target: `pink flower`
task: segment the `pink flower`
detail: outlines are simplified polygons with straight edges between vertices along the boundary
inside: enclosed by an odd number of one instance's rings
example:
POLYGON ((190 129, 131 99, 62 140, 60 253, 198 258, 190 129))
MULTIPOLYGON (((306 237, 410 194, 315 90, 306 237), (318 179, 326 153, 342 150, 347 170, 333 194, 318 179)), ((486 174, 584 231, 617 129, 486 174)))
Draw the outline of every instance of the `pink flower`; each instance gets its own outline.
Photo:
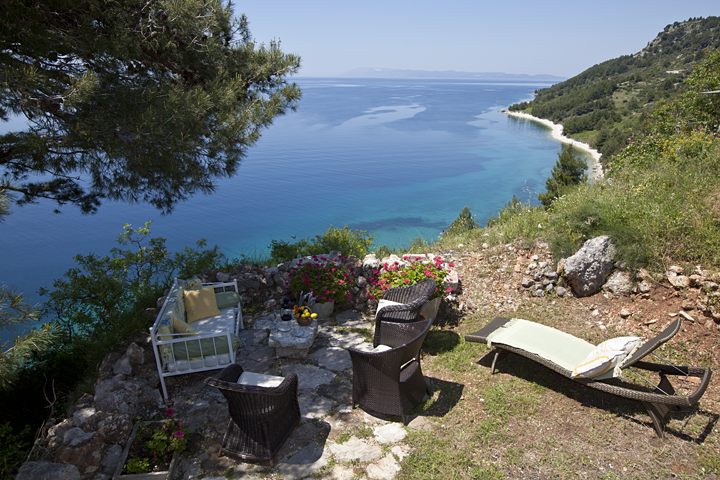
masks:
POLYGON ((411 283, 410 282, 410 279, 406 278, 405 280, 404 278, 404 283, 407 284, 411 283))
POLYGON ((185 435, 183 431, 179 430, 179 431, 174 432, 174 436, 179 439, 184 437, 184 435, 185 435))
POLYGON ((174 414, 175 413, 173 408, 172 407, 168 407, 166 410, 166 414, 168 417, 172 417, 174 414))
POLYGON ((432 272, 430 270, 426 269, 425 269, 424 273, 427 277, 431 277, 432 276, 432 272))
POLYGON ((453 291, 452 287, 446 287, 444 291, 447 294, 452 292, 453 291))
POLYGON ((455 263, 454 262, 450 262, 449 264, 448 262, 448 266, 451 268, 455 267, 455 263))

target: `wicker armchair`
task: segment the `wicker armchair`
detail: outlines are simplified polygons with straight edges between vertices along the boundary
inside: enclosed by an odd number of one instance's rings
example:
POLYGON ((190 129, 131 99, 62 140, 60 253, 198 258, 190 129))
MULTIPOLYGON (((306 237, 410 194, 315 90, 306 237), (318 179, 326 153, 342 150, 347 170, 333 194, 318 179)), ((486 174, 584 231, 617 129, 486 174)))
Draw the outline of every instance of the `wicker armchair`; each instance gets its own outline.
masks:
MULTIPOLYGON (((430 299, 436 288, 436 284, 433 279, 428 279, 415 285, 390 289, 385 292, 383 299, 399 303, 394 305, 382 306, 378 311, 376 315, 374 342, 376 346, 380 344, 391 345, 380 340, 388 337, 383 331, 387 329, 393 330, 390 334, 397 334, 405 330, 402 326, 397 324, 412 322, 417 322, 422 320, 420 313, 421 309, 430 299)), ((405 343, 401 341, 400 343, 392 342, 393 346, 405 343)), ((405 335, 402 339, 408 339, 405 335)))
POLYGON ((286 376, 280 385, 273 387, 263 387, 237 384, 237 380, 244 371, 239 364, 231 364, 222 370, 217 377, 210 377, 205 380, 205 384, 218 388, 226 398, 231 419, 222 442, 222 453, 243 461, 266 462, 274 463, 275 455, 285 442, 300 419, 300 413, 297 394, 298 384, 298 376, 292 373, 286 376))
POLYGON ((430 393, 421 370, 419 353, 424 340, 432 324, 432 319, 414 322, 392 323, 392 328, 384 329, 382 335, 374 341, 374 346, 385 345, 392 348, 381 352, 371 352, 350 348, 349 351, 353 366, 353 406, 359 406, 370 413, 376 413, 399 417, 407 424, 408 417, 416 405, 422 401, 426 394, 430 393))

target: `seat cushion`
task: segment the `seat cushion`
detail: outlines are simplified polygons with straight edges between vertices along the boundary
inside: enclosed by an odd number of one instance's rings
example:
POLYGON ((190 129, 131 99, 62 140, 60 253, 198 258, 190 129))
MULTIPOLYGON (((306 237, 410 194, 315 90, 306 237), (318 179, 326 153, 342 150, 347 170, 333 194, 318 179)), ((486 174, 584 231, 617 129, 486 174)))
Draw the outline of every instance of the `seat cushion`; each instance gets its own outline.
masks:
MULTIPOLYGON (((207 358, 220 355, 227 355, 231 352, 228 346, 227 336, 219 336, 217 337, 192 339, 182 342, 173 343, 172 345, 174 356, 176 360, 190 360, 207 358)), ((237 349, 239 345, 239 340, 233 335, 231 338, 232 344, 231 349, 237 349)))
POLYGON ((215 294, 213 287, 204 287, 198 290, 187 290, 183 293, 187 320, 189 322, 193 322, 220 314, 218 307, 215 294))
POLYGON ((173 333, 179 333, 191 335, 198 334, 188 323, 184 321, 180 318, 173 312, 171 316, 172 329, 173 333))
POLYGON ((284 377, 268 375, 244 371, 239 378, 237 382, 238 384, 251 386, 272 387, 277 387, 284 381, 284 377))
POLYGON ((376 316, 379 311, 383 308, 388 306, 399 305, 405 305, 404 303, 398 302, 393 301, 384 299, 380 299, 378 303, 378 306, 376 312, 376 316))

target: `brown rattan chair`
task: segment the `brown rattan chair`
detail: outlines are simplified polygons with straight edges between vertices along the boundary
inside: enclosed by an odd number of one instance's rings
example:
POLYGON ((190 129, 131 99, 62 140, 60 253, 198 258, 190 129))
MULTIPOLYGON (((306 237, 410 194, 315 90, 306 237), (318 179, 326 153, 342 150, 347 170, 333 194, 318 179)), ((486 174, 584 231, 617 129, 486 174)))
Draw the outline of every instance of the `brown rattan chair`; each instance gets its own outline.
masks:
POLYGON ((222 370, 218 376, 207 378, 204 383, 219 389, 226 398, 231 419, 222 442, 222 450, 224 454, 245 461, 274 463, 274 457, 300 420, 300 413, 297 394, 298 378, 294 373, 287 375, 280 385, 273 387, 263 387, 237 384, 238 380, 244 369, 238 364, 231 364, 222 370))
POLYGON ((398 287, 387 290, 383 296, 383 300, 387 300, 398 303, 396 304, 384 306, 377 311, 376 316, 375 337, 374 344, 383 343, 378 341, 383 327, 383 322, 393 322, 397 323, 414 322, 422 320, 421 313, 421 308, 428 302, 435 291, 436 287, 436 283, 431 278, 424 281, 407 287, 398 287))
MULTIPOLYGON (((651 417, 657 435, 662 438, 670 411, 674 408, 691 407, 697 404, 709 385, 712 371, 708 368, 702 368, 645 362, 641 360, 671 338, 679 331, 681 323, 679 319, 674 321, 656 336, 643 343, 640 348, 622 362, 620 366, 623 370, 631 367, 657 373, 660 381, 656 387, 650 388, 613 378, 607 379, 577 378, 571 377, 571 371, 541 356, 511 345, 490 341, 494 354, 491 367, 491 373, 495 373, 496 362, 503 352, 511 352, 534 361, 566 377, 591 388, 625 398, 641 402, 651 417), (694 391, 686 395, 679 395, 668 378, 669 375, 700 378, 694 391)), ((512 320, 507 318, 496 318, 478 332, 465 336, 466 341, 473 342, 488 343, 488 336, 512 320)))
POLYGON ((353 367, 353 388, 352 395, 353 407, 358 405, 369 413, 400 417, 405 425, 414 408, 430 393, 421 370, 420 361, 420 350, 424 340, 432 324, 432 319, 413 322, 391 322, 374 341, 374 346, 384 345, 391 349, 379 352, 369 352, 353 348, 349 349, 353 367))

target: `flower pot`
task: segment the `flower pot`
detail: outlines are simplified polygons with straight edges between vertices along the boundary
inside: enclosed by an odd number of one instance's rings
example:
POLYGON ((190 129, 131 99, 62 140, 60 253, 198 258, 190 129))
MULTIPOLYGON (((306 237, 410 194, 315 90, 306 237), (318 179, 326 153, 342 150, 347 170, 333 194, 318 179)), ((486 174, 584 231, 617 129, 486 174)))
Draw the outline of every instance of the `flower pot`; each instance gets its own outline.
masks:
POLYGON ((315 303, 313 309, 318 315, 318 319, 325 319, 329 317, 332 313, 334 308, 334 301, 331 300, 327 302, 321 303, 315 303))
POLYGON ((158 421, 140 421, 135 424, 122 454, 121 459, 113 476, 113 480, 164 480, 174 478, 175 469, 177 462, 177 452, 173 453, 172 458, 168 466, 167 470, 155 471, 144 473, 122 473, 130 454, 133 443, 136 439, 138 434, 139 427, 151 427, 155 425, 161 425, 164 421, 160 420, 158 421))
POLYGON ((432 299, 426 303, 421 308, 420 313, 421 317, 427 320, 428 319, 432 318, 434 323, 435 319, 436 321, 438 311, 441 301, 441 297, 437 297, 432 299))

